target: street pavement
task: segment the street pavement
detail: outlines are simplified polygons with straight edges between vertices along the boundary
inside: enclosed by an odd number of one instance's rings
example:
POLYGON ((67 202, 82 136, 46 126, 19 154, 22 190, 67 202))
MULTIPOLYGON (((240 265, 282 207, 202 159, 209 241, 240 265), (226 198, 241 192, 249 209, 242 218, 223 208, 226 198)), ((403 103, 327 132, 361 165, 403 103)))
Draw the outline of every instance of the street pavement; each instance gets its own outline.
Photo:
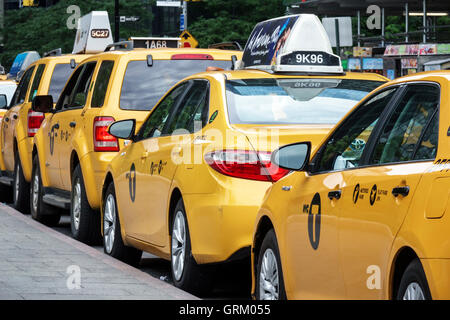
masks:
POLYGON ((0 300, 23 299, 53 300, 60 299, 66 300, 131 299, 197 299, 197 298, 165 282, 155 278, 150 275, 106 255, 59 232, 45 226, 23 215, 5 204, 0 204, 0 300))

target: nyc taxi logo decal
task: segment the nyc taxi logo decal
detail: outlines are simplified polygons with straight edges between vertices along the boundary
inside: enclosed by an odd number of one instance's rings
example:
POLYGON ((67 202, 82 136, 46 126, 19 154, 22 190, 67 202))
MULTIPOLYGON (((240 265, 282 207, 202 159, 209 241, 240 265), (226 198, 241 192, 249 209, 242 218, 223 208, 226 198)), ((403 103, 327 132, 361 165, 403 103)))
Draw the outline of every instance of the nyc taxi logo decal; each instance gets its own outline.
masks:
POLYGON ((134 162, 131 166, 130 171, 131 172, 127 173, 127 178, 129 181, 129 192, 131 201, 133 202, 135 201, 136 193, 136 171, 134 162))
POLYGON ((373 206, 377 198, 377 185, 375 185, 377 184, 373 185, 372 190, 371 188, 370 199, 370 204, 373 206))
POLYGON ((360 186, 358 183, 355 187, 353 194, 353 201, 355 205, 358 200, 360 193, 360 186))
POLYGON ((314 250, 318 249, 320 239, 321 217, 321 203, 320 194, 316 193, 313 198, 310 205, 304 205, 303 210, 306 213, 308 213, 308 234, 311 245, 314 250))
POLYGON ((54 147, 55 137, 57 137, 57 133, 55 132, 55 128, 52 128, 49 134, 48 133, 50 140, 49 138, 50 155, 53 155, 54 151, 54 147))

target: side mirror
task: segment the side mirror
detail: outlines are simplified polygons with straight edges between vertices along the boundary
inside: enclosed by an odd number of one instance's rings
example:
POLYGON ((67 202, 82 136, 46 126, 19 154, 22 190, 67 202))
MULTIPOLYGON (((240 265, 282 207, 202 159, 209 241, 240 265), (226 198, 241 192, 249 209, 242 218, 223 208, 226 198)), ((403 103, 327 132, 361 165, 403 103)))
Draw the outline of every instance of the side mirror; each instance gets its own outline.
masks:
POLYGON ((5 94, 0 94, 0 109, 8 108, 7 107, 7 98, 5 94))
POLYGON ((275 164, 281 168, 294 171, 303 171, 309 162, 310 158, 311 146, 311 142, 303 142, 284 146, 273 152, 271 162, 275 164))
POLYGON ((38 112, 44 113, 48 113, 52 112, 53 108, 53 97, 50 95, 43 95, 41 96, 35 96, 32 101, 32 110, 38 112))
POLYGON ((136 120, 134 119, 127 119, 129 120, 125 120, 117 121, 110 125, 108 132, 113 136, 117 138, 129 140, 133 140, 134 136, 135 136, 136 120))

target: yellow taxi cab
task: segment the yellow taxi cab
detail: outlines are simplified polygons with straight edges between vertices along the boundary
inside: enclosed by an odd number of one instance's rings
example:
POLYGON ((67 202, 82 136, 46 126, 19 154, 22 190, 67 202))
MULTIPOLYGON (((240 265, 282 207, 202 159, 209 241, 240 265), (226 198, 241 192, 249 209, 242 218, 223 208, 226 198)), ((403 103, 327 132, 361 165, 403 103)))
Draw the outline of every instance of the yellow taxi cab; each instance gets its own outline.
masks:
MULTIPOLYGON (((339 57, 332 55, 329 41, 318 18, 312 15, 301 15, 272 20, 258 25, 251 35, 273 34, 276 29, 284 25, 294 29, 286 43, 288 47, 299 40, 299 34, 305 29, 321 38, 323 50, 313 54, 316 64, 284 62, 281 49, 277 67, 293 71, 288 73, 267 71, 272 58, 270 54, 256 55, 262 48, 248 43, 242 60, 237 63, 242 70, 206 72, 190 76, 175 85, 156 105, 139 130, 135 129, 135 119, 119 121, 110 126, 109 131, 113 136, 133 141, 109 163, 103 189, 103 227, 104 249, 107 254, 132 264, 138 263, 143 249, 170 261, 173 279, 176 286, 193 292, 205 290, 213 275, 205 265, 249 258, 253 222, 265 191, 271 184, 289 172, 272 165, 270 161, 271 152, 281 145, 295 141, 299 134, 318 144, 336 122, 365 95, 387 80, 377 75, 343 73, 339 57)), ((299 54, 307 54, 304 47, 299 54)))
POLYGON ((256 220, 252 253, 253 293, 257 299, 450 299, 450 250, 447 238, 450 224, 449 208, 449 146, 448 142, 450 102, 450 71, 417 74, 398 79, 382 86, 359 103, 332 131, 319 147, 313 150, 309 141, 300 135, 296 141, 305 141, 283 147, 274 153, 272 160, 281 167, 295 172, 276 183, 268 190, 256 220))
MULTIPOLYGON (((5 114, 14 94, 15 91, 17 87, 17 82, 13 80, 3 79, 0 78, 0 124, 2 120, 4 115, 5 114)), ((6 75, 1 75, 0 73, 0 77, 6 77, 6 75)))
POLYGON ((33 138, 44 118, 44 114, 35 112, 31 108, 33 98, 37 95, 51 95, 56 100, 65 82, 77 64, 88 56, 84 54, 80 55, 60 55, 62 50, 58 49, 45 54, 43 58, 32 63, 25 71, 17 87, 8 109, 4 114, 0 134, 0 168, 1 172, 0 183, 8 187, 12 186, 13 196, 13 206, 18 210, 24 213, 29 213, 29 199, 30 193, 29 184, 31 180, 32 162, 32 144, 33 138))
MULTIPOLYGON (((33 166, 30 209, 34 217, 49 216, 48 206, 70 209, 72 234, 75 239, 91 244, 101 240, 100 217, 99 213, 102 189, 106 168, 110 161, 127 141, 119 140, 108 133, 108 126, 116 120, 132 118, 140 125, 158 100, 175 83, 186 76, 211 68, 230 69, 233 63, 233 56, 240 56, 240 52, 220 50, 171 48, 147 49, 133 49, 133 42, 128 41, 108 46, 106 52, 95 55, 83 61, 73 72, 61 94, 54 109, 48 96, 36 96, 36 111, 42 111, 48 115, 35 137, 32 157, 34 162, 33 166)), ((58 213, 52 214, 58 220, 58 213)))

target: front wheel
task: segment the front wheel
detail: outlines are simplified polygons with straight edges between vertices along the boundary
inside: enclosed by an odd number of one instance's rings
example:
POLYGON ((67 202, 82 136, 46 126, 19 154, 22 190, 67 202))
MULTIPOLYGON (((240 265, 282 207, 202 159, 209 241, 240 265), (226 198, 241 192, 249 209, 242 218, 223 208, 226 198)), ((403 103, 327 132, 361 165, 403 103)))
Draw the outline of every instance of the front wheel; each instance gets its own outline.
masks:
POLYGON ((91 208, 88 201, 80 164, 79 166, 78 164, 74 171, 72 179, 71 200, 71 209, 70 211, 72 236, 77 240, 89 245, 94 244, 101 244, 100 215, 96 211, 91 208))
POLYGON ((33 160, 32 174, 31 187, 30 185, 29 207, 32 218, 46 225, 50 226, 54 226, 58 224, 61 216, 57 208, 48 205, 43 202, 43 189, 41 177, 38 157, 36 155, 33 160))
POLYGON ((409 264, 404 273, 401 279, 397 296, 397 300, 430 300, 432 299, 431 295, 426 278, 426 277, 419 259, 415 259, 409 264))
POLYGON ((103 234, 104 252, 109 255, 133 266, 139 265, 143 251, 124 245, 121 233, 121 227, 117 207, 114 184, 112 182, 107 189, 103 203, 103 234))
POLYGON ((196 262, 192 254, 189 229, 184 206, 182 199, 180 199, 176 205, 172 221, 171 236, 171 270, 173 282, 177 287, 189 292, 196 294, 202 294, 211 290, 212 281, 211 270, 206 266, 199 266, 196 262))
POLYGON ((30 185, 25 179, 20 159, 18 155, 15 158, 14 182, 13 183, 13 207, 17 210, 25 214, 30 214, 29 208, 30 196, 30 185))
POLYGON ((286 298, 283 275, 281 265, 281 261, 276 236, 274 231, 272 228, 265 236, 260 249, 258 257, 258 261, 256 273, 256 296, 257 300, 285 300, 286 298))

